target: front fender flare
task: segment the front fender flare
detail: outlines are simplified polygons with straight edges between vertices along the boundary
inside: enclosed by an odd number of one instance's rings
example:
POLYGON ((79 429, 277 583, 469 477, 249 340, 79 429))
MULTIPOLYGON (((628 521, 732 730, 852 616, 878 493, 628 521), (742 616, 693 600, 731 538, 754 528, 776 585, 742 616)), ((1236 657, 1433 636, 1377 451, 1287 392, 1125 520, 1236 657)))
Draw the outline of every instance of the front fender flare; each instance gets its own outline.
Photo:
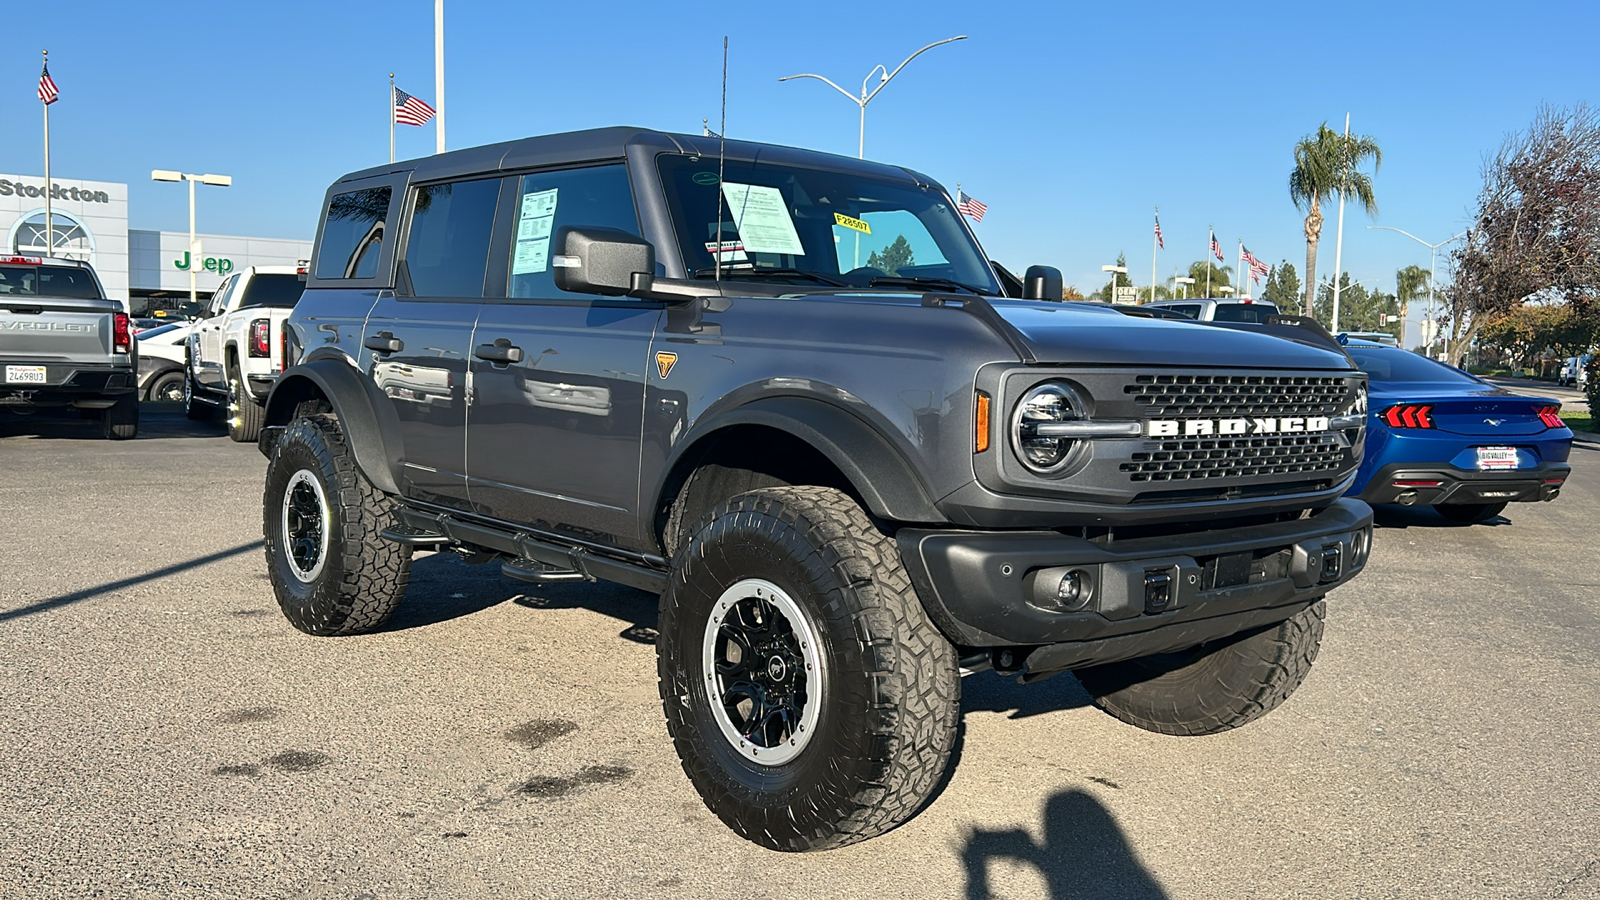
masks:
POLYGON ((392 495, 399 495, 397 475, 401 467, 403 448, 399 422, 390 400, 365 376, 342 359, 325 357, 288 368, 276 381, 267 401, 264 425, 268 428, 287 425, 300 402, 321 397, 332 406, 358 468, 377 489, 392 495))

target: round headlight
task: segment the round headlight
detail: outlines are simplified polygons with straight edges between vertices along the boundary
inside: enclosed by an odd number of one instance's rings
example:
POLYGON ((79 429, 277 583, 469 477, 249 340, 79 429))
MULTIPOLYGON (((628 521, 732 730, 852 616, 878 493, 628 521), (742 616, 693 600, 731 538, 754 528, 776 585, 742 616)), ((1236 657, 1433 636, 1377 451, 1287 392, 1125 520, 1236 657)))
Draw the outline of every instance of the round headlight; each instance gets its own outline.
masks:
POLYGON ((1062 422, 1080 417, 1072 391, 1064 385, 1048 383, 1032 388, 1017 405, 1012 422, 1012 435, 1017 454, 1029 469, 1041 474, 1048 474, 1064 465, 1074 442, 1069 438, 1039 434, 1039 425, 1062 422))

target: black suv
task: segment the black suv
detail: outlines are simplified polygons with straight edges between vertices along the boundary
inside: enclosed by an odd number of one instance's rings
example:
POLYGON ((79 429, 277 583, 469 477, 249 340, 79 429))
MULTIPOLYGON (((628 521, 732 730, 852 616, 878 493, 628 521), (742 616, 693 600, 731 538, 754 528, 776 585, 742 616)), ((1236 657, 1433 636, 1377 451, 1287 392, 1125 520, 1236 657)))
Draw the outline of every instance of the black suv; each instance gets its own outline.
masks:
POLYGON ((605 579, 660 594, 659 683, 670 735, 705 804, 741 835, 776 850, 814 850, 867 839, 910 819, 931 796, 950 762, 963 672, 990 667, 1029 681, 1071 669, 1105 711, 1166 734, 1209 734, 1246 723, 1279 705, 1304 679, 1323 634, 1324 595, 1362 570, 1371 542, 1369 507, 1341 496, 1361 459, 1367 382, 1325 332, 1284 323, 1222 326, 1132 315, 1094 304, 1062 304, 1059 272, 1034 266, 1010 299, 945 189, 912 170, 774 146, 615 127, 479 147, 350 174, 329 189, 305 292, 286 325, 288 364, 266 408, 264 526, 271 583, 290 622, 312 635, 350 635, 381 627, 402 598, 414 549, 452 550, 533 583, 605 579))

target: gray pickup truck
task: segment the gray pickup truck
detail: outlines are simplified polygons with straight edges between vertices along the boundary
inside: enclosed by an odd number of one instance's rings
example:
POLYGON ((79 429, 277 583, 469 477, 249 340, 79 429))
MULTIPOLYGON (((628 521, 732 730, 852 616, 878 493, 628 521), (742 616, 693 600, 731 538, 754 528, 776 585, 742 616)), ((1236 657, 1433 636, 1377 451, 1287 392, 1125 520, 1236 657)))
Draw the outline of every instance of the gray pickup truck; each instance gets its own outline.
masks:
POLYGON ((74 407, 86 417, 99 418, 106 439, 127 439, 137 436, 139 418, 137 383, 137 345, 131 332, 129 316, 121 303, 107 298, 89 263, 49 257, 0 256, 0 408, 22 413, 50 407, 74 407))
POLYGON ((1326 332, 1297 319, 1217 324, 1061 301, 1060 272, 1033 266, 1009 297, 945 188, 909 169, 775 146, 615 127, 468 149, 348 174, 328 190, 306 289, 285 325, 287 365, 268 400, 263 431, 265 564, 280 606, 294 626, 313 635, 352 635, 380 628, 403 598, 414 550, 448 551, 542 586, 604 579, 660 595, 658 677, 668 731, 688 776, 708 807, 741 836, 776 850, 818 850, 865 840, 910 819, 936 792, 954 753, 963 674, 989 669, 1030 681, 1071 670, 1100 707, 1130 724, 1172 735, 1210 734, 1247 723, 1280 705, 1306 676, 1324 632, 1324 596, 1363 570, 1371 543, 1371 509, 1342 495, 1362 458, 1367 380, 1326 332))

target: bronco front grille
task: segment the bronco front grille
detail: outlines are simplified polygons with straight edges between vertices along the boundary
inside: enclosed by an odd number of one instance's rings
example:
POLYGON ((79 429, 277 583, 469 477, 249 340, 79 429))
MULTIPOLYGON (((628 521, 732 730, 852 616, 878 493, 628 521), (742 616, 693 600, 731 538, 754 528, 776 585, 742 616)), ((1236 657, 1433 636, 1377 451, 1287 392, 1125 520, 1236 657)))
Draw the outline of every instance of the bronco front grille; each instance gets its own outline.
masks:
POLYGON ((1153 418, 1209 417, 1328 416, 1335 415, 1350 397, 1350 384, 1343 376, 1263 375, 1198 375, 1162 374, 1136 376, 1134 382, 1124 386, 1124 392, 1153 418))
POLYGON ((1201 438, 1162 441, 1157 450, 1133 453, 1130 461, 1119 466, 1135 482, 1164 482, 1212 478, 1331 472, 1338 470, 1346 455, 1336 434, 1323 433, 1229 438, 1201 438))

